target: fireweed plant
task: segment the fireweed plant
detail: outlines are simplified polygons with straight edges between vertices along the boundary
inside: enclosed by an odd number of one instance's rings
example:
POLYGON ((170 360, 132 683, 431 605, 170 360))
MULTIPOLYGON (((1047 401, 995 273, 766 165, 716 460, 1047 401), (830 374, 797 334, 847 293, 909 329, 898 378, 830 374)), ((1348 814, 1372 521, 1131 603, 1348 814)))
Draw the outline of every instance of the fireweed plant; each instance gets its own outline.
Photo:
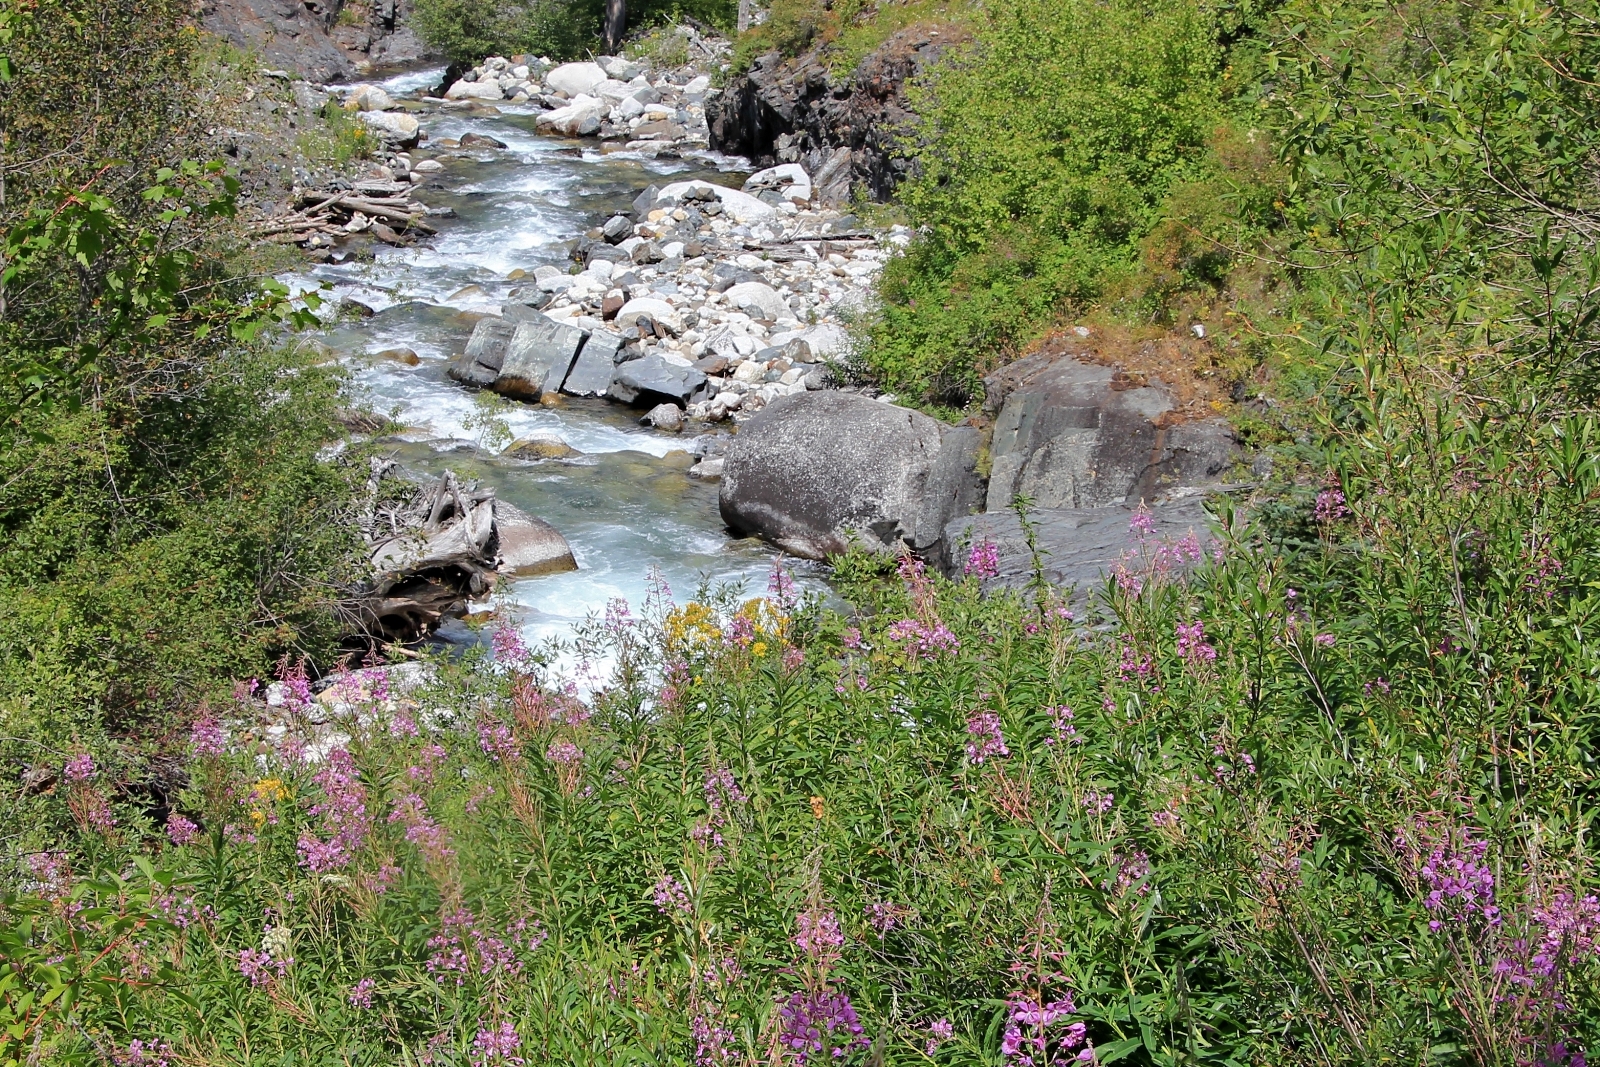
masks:
POLYGON ((1388 432, 1309 492, 1248 523, 1222 506, 1213 530, 1167 540, 1135 512, 1122 562, 1099 591, 984 589, 996 572, 1033 569, 978 545, 954 582, 913 561, 850 557, 835 569, 850 617, 798 597, 781 565, 761 597, 703 593, 682 601, 658 581, 643 605, 613 604, 563 652, 580 677, 561 678, 507 626, 479 656, 362 670, 313 696, 293 664, 195 717, 182 790, 163 811, 116 791, 92 757, 62 751, 33 780, 76 832, 15 855, 0 923, 0 1064, 721 1064, 1416 1063, 1578 1067, 1600 1034, 1600 899, 1588 839, 1593 799, 1596 434, 1591 423, 1556 422, 1507 444, 1443 415, 1424 433, 1388 432))

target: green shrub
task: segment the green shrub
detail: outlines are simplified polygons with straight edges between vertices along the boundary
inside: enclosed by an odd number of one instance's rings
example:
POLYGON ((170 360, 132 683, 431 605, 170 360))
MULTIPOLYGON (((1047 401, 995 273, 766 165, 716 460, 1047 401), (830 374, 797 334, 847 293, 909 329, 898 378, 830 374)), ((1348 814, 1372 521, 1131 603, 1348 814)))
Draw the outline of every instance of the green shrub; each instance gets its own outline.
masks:
POLYGON ((318 461, 317 450, 335 437, 336 379, 275 348, 278 326, 305 320, 275 285, 254 286, 234 271, 241 258, 234 213, 237 183, 214 165, 195 163, 212 149, 193 88, 197 38, 187 4, 111 4, 50 0, 11 28, 6 51, 15 76, 0 85, 0 125, 6 129, 6 193, 3 203, 4 310, 0 312, 0 729, 8 763, 36 746, 122 738, 132 750, 159 746, 162 719, 245 671, 260 671, 289 649, 327 660, 337 635, 334 612, 355 548, 339 514, 351 491, 346 473, 318 461))
MULTIPOLYGON (((604 10, 603 0, 512 0, 502 3, 491 0, 418 0, 415 17, 419 34, 453 62, 472 64, 490 55, 528 54, 575 60, 600 49, 604 10)), ((645 0, 628 6, 628 25, 631 32, 691 17, 720 28, 730 26, 736 11, 736 0, 645 0)))
POLYGON ((913 97, 921 119, 910 150, 918 169, 898 192, 920 234, 912 249, 886 272, 883 313, 866 331, 865 359, 895 391, 939 402, 961 403, 975 392, 980 374, 1030 339, 1067 303, 1088 304, 1123 282, 1134 270, 1138 245, 1162 217, 1162 207, 1171 190, 1211 173, 1206 143, 1225 116, 1219 94, 1221 54, 1215 13, 1186 0, 1143 3, 1016 0, 987 10, 970 45, 954 50, 913 97))

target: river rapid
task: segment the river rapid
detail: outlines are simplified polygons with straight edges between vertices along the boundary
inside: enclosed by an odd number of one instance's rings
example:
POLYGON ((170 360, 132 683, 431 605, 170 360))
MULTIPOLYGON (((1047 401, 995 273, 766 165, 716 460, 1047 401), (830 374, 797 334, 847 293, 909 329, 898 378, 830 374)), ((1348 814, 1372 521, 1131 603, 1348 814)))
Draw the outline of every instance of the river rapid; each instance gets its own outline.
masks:
MULTIPOLYGON (((775 551, 757 540, 731 538, 719 517, 716 485, 687 478, 689 434, 665 434, 638 425, 639 413, 603 400, 567 399, 557 407, 513 403, 502 417, 513 438, 553 432, 583 456, 527 463, 493 454, 474 422, 474 392, 448 378, 446 371, 483 313, 496 313, 514 289, 533 281, 507 278, 548 264, 567 270, 571 242, 612 213, 627 210, 644 186, 696 178, 736 187, 747 172, 747 161, 706 153, 677 160, 653 160, 625 153, 602 154, 594 144, 536 134, 533 109, 503 104, 498 114, 442 108, 417 114, 429 139, 411 153, 413 160, 436 158, 445 166, 415 189, 415 198, 433 208, 453 208, 458 218, 433 219, 439 235, 412 247, 378 246, 374 262, 316 265, 285 279, 300 288, 327 283, 330 314, 322 339, 348 368, 357 397, 406 428, 391 445, 397 460, 411 471, 435 474, 447 467, 495 488, 499 498, 549 522, 568 538, 579 566, 575 572, 503 582, 494 600, 517 623, 529 645, 568 638, 576 626, 618 597, 639 606, 654 572, 683 604, 702 586, 741 586, 750 597, 765 592, 775 551), (507 149, 444 149, 431 146, 473 132, 497 138, 507 149), (357 301, 376 313, 363 319, 337 310, 345 301, 357 301), (377 353, 408 348, 419 357, 415 366, 377 353)), ((395 97, 419 96, 439 83, 444 68, 408 71, 375 83, 395 97)), ((801 587, 824 589, 818 570, 790 562, 801 587)), ((441 628, 441 637, 458 642, 481 639, 459 622, 441 628)))

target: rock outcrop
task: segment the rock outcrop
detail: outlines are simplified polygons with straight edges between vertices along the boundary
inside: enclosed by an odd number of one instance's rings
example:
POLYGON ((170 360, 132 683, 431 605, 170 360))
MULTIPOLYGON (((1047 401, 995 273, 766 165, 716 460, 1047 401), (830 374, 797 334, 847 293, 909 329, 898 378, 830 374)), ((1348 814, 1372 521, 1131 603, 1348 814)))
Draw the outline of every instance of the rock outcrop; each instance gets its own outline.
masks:
POLYGON ((342 0, 208 0, 201 9, 201 26, 235 46, 256 52, 269 64, 324 84, 354 77, 360 64, 376 62, 395 63, 420 59, 427 53, 410 26, 411 0, 375 0, 366 8, 365 17, 353 22, 341 18, 348 4, 342 0))
POLYGON ((735 533, 758 535, 795 555, 816 559, 844 552, 854 543, 873 550, 892 551, 904 546, 923 553, 936 552, 947 524, 979 501, 979 482, 974 470, 978 442, 975 430, 950 427, 920 413, 844 392, 806 392, 778 398, 743 426, 725 455, 719 498, 721 515, 735 533))
MULTIPOLYGON (((1141 533, 1133 528, 1135 509, 1119 505, 1093 508, 1029 510, 1028 514, 1045 579, 1057 587, 1088 590, 1119 570, 1141 578, 1154 568, 1169 572, 1195 565, 1211 543, 1210 520, 1200 500, 1193 497, 1147 507, 1140 514, 1141 533), (1192 534, 1194 540, 1180 548, 1174 548, 1192 534)), ((946 526, 938 562, 947 575, 962 575, 972 546, 986 542, 995 546, 999 572, 990 580, 1001 586, 1022 587, 1034 578, 1032 549, 1016 512, 1008 511, 957 517, 946 526)))
POLYGON ((1175 488, 1213 485, 1237 457, 1238 447, 1231 428, 1224 419, 1182 420, 1170 392, 1158 382, 1139 382, 1110 367, 1088 363, 1075 358, 1041 353, 1013 363, 986 380, 987 404, 997 415, 992 439, 987 511, 1003 512, 1020 493, 1044 509, 1086 508, 1154 502, 1175 488))
POLYGON ((852 188, 860 185, 873 199, 887 199, 905 173, 907 164, 895 147, 914 117, 908 106, 905 87, 947 46, 958 40, 954 30, 911 27, 896 34, 866 58, 845 78, 834 76, 813 52, 788 61, 775 52, 757 59, 747 72, 733 78, 721 94, 708 101, 706 110, 712 148, 749 157, 763 167, 799 162, 810 175, 821 204, 838 205, 848 201, 852 188))

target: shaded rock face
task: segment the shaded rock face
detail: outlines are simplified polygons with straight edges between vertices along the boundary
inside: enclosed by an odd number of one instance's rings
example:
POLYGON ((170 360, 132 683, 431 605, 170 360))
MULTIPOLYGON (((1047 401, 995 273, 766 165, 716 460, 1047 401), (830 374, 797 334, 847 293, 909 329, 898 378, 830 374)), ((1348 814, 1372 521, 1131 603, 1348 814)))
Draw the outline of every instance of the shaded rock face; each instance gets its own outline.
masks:
POLYGON ((373 0, 366 19, 357 25, 338 25, 346 0, 206 0, 201 13, 202 27, 236 46, 258 52, 269 66, 280 67, 322 84, 354 77, 359 62, 401 62, 422 58, 426 51, 410 28, 411 0, 373 0))
POLYGON ((1113 369, 1066 357, 1038 355, 1013 363, 986 381, 989 406, 998 410, 992 442, 987 511, 1003 512, 1020 493, 1041 509, 1088 508, 1154 502, 1176 488, 1213 484, 1234 461, 1239 450, 1230 426, 1222 419, 1175 421, 1172 397, 1160 384, 1137 384, 1113 369))
MULTIPOLYGON (((1211 521, 1199 499, 1189 498, 1147 508, 1151 530, 1141 538, 1131 527, 1135 509, 1121 505, 1095 508, 1029 510, 1045 578, 1054 585, 1086 592, 1111 576, 1119 565, 1135 574, 1155 560, 1163 542, 1176 542, 1192 533, 1200 553, 1209 550, 1211 521)), ((959 517, 946 525, 938 563, 948 576, 962 575, 972 546, 986 541, 996 545, 1000 572, 992 584, 1014 587, 1025 586, 1033 577, 1033 557, 1016 513, 1009 511, 959 517)), ((1183 567, 1197 562, 1192 552, 1181 557, 1169 550, 1161 559, 1162 566, 1183 567)))
POLYGON ((922 553, 936 550, 948 521, 979 503, 979 481, 974 469, 978 442, 976 431, 946 426, 922 414, 847 393, 809 392, 777 398, 741 427, 725 458, 718 501, 723 519, 736 533, 758 535, 797 556, 818 559, 846 551, 852 542, 881 552, 904 545, 922 553))
POLYGON ((747 156, 764 168, 783 163, 800 163, 811 176, 820 203, 836 206, 848 200, 852 186, 861 185, 873 199, 887 199, 906 171, 907 163, 893 148, 914 116, 907 106, 905 83, 920 74, 956 36, 932 36, 924 26, 901 31, 861 62, 848 78, 837 79, 811 54, 786 62, 776 52, 760 58, 705 105, 712 149, 747 156))

